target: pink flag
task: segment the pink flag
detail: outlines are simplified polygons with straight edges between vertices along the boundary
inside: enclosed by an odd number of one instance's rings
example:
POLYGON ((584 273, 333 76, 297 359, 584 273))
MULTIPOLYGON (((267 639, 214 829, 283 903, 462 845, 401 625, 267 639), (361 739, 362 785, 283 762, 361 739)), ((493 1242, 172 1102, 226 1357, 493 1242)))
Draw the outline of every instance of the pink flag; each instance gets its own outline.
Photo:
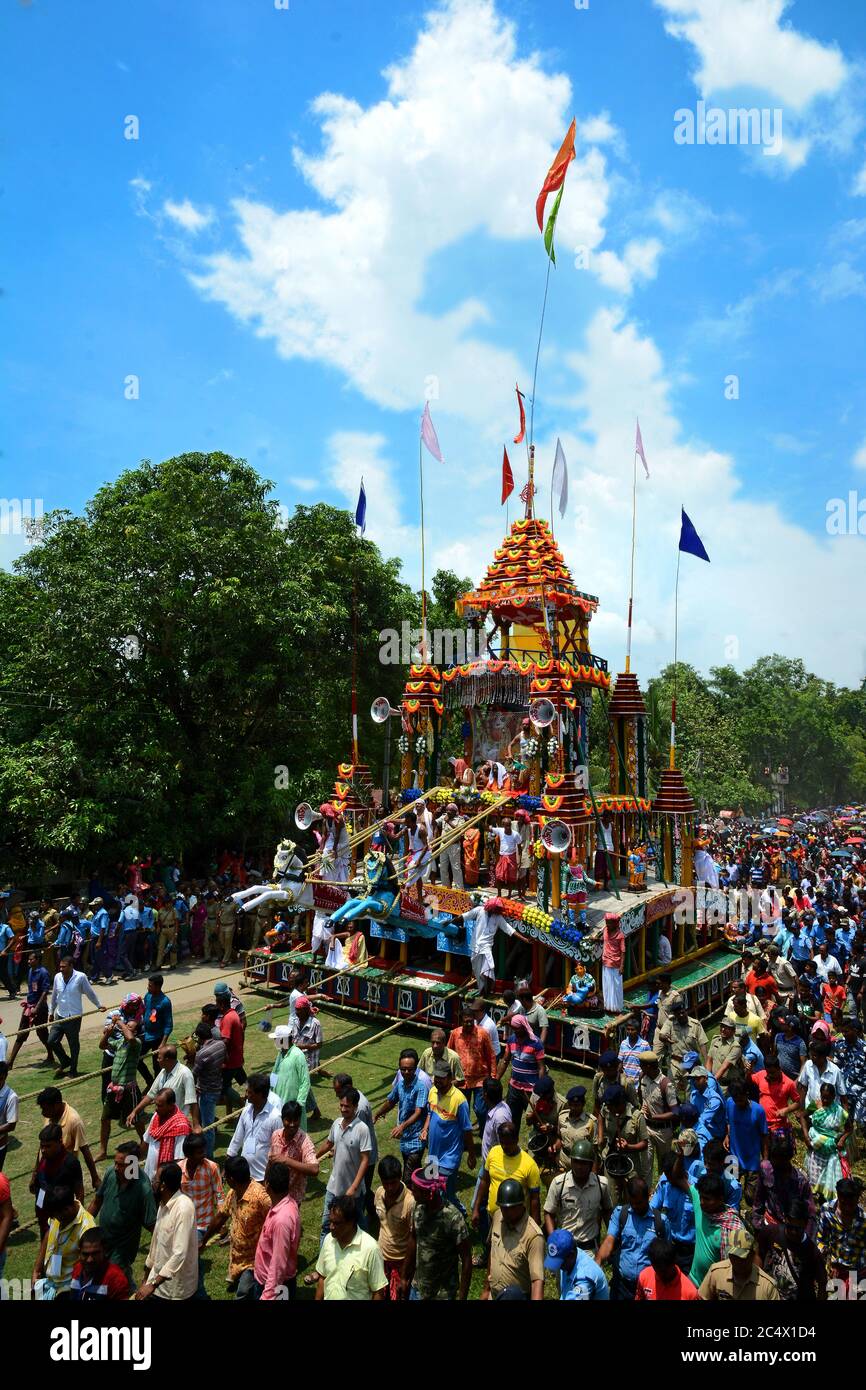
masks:
POLYGON ((644 451, 640 427, 638 418, 636 427, 635 453, 641 458, 647 479, 649 477, 649 471, 644 451))
POLYGON ((421 422, 421 439, 429 452, 440 463, 444 462, 435 428, 429 410, 429 403, 426 402, 421 422))

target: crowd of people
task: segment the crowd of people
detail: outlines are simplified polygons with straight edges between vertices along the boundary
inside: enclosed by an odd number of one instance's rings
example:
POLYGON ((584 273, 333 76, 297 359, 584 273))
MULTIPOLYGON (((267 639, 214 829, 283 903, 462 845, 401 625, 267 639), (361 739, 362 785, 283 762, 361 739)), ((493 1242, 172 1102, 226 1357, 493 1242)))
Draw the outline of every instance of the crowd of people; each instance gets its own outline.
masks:
POLYGON ((866 947, 866 877, 859 857, 834 858, 832 822, 794 840, 776 883, 754 884, 764 842, 727 842, 726 876, 736 866, 762 894, 732 946, 739 966, 712 1039, 669 973, 660 975, 598 1059, 593 1077, 567 1087, 547 1069, 548 1014, 525 979, 498 1001, 495 1022, 481 993, 467 999, 456 1027, 433 1029, 428 1043, 400 1047, 382 1102, 374 1106, 346 1072, 321 1072, 322 1026, 302 966, 291 980, 287 1020, 268 1031, 275 1052, 270 1070, 245 1071, 246 1011, 228 983, 219 981, 189 1037, 176 1039, 172 1003, 159 970, 110 1012, 100 1003, 96 953, 89 979, 68 943, 52 976, 45 945, 30 948, 21 1034, 0 1063, 0 1274, 18 1213, 2 1169, 20 1109, 11 1081, 21 1048, 37 1040, 54 1083, 77 1077, 80 1019, 85 999, 104 1012, 100 1144, 95 1154, 80 1116, 58 1085, 48 1085, 34 1098, 44 1121, 29 1185, 41 1239, 32 1274, 37 1297, 62 1299, 205 1299, 201 1251, 213 1240, 229 1244, 227 1295, 237 1300, 293 1300, 300 1284, 323 1300, 461 1300, 816 1301, 858 1298, 866 1272, 866 1216, 857 1172, 866 1125, 866 1047, 863 1036, 866 947), (224 1157, 215 1156, 218 1105, 239 1110, 224 1157), (299 1270, 301 1234, 313 1208, 319 1255, 299 1270), (326 1131, 319 1106, 325 1081, 338 1113, 326 1131), (322 1189, 320 1211, 307 1187, 322 1189), (127 1134, 112 1146, 112 1126, 127 1134))

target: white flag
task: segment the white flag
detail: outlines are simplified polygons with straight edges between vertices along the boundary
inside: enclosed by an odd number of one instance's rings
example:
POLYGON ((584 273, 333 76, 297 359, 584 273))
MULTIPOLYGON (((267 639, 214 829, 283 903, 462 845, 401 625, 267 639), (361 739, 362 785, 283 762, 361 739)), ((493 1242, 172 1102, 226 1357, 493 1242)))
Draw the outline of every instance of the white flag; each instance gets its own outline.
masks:
POLYGON ((552 481, 552 494, 557 500, 560 517, 564 517, 566 511, 568 498, 568 477, 566 460, 560 439, 557 439, 552 481))
POLYGON ((641 458, 647 479, 649 477, 649 470, 644 451, 640 427, 638 418, 636 426, 635 454, 641 458))

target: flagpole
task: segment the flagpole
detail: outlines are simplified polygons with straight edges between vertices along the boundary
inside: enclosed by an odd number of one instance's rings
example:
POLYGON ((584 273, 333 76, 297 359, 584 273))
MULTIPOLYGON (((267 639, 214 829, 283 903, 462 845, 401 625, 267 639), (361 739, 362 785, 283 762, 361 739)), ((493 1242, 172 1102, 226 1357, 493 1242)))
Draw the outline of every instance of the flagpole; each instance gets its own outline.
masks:
MULTIPOLYGON (((528 446, 534 442, 534 411, 537 376, 540 353, 549 287, 550 272, 552 263, 550 255, 548 255, 544 292, 533 374, 533 383, 530 412, 530 426, 528 446)), ((551 252, 553 248, 553 241, 551 241, 551 252)))
POLYGON ((669 766, 672 770, 675 766, 676 728, 676 715, 678 680, 678 590, 681 551, 678 547, 678 553, 675 586, 675 617, 674 640, 674 688, 672 702, 671 725, 670 756, 669 766))
POLYGON ((427 657, 425 562, 425 534, 423 484, 423 437, 419 437, 419 464, 420 498, 421 550, 421 596, 422 618, 422 635, 421 640, 422 659, 426 661, 427 657))
POLYGON ((630 665, 632 638, 634 568, 636 541, 636 470, 637 450, 635 449, 633 460, 633 484, 630 577, 627 631, 627 647, 625 667, 625 672, 630 673, 630 665))

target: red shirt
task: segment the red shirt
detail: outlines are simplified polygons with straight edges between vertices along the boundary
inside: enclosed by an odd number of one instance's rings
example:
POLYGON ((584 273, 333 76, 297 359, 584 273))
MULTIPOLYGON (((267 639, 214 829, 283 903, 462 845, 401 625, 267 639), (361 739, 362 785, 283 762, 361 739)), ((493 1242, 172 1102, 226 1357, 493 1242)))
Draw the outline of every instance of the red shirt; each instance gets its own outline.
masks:
POLYGON ((841 985, 834 986, 826 982, 822 988, 822 1000, 824 1012, 830 1014, 834 1008, 844 1008, 847 996, 845 987, 841 985))
POLYGON ((648 1266, 639 1274, 635 1297, 635 1301, 699 1301, 698 1290, 688 1277, 678 1268, 675 1278, 666 1284, 659 1280, 652 1266, 648 1266))
POLYGON ((769 1129, 791 1126, 791 1117, 780 1117, 779 1110, 798 1100, 799 1095, 796 1083, 790 1078, 783 1074, 777 1083, 772 1084, 768 1081, 766 1072, 761 1072, 754 1078, 759 1090, 759 1101, 765 1112, 769 1129))
POLYGON ((472 1031, 467 1037, 462 1027, 455 1028, 451 1031, 448 1041, 448 1047, 455 1051, 460 1059, 464 1074, 465 1085, 470 1088, 475 1088, 481 1085, 485 1078, 495 1076, 496 1069, 490 1036, 485 1029, 473 1023, 472 1031))
POLYGON ((223 1069, 232 1069, 242 1067, 244 1058, 244 1034, 239 1016, 233 1009, 229 1009, 219 1017, 219 1026, 220 1032, 226 1044, 226 1056, 223 1069))
POLYGON ((94 1301, 103 1299, 116 1300, 128 1300, 131 1293, 130 1285, 127 1277, 117 1265, 108 1262, 98 1276, 98 1282, 86 1283, 82 1264, 79 1260, 74 1266, 72 1272, 72 1291, 83 1301, 94 1301))
POLYGON ((769 997, 773 999, 778 996, 778 988, 774 978, 769 974, 760 974, 753 968, 746 974, 745 981, 748 992, 755 995, 758 987, 763 987, 769 997))
POLYGON ((622 970, 625 953, 626 942, 624 933, 618 928, 610 931, 606 925, 604 932, 602 946, 602 964, 606 967, 622 970))

